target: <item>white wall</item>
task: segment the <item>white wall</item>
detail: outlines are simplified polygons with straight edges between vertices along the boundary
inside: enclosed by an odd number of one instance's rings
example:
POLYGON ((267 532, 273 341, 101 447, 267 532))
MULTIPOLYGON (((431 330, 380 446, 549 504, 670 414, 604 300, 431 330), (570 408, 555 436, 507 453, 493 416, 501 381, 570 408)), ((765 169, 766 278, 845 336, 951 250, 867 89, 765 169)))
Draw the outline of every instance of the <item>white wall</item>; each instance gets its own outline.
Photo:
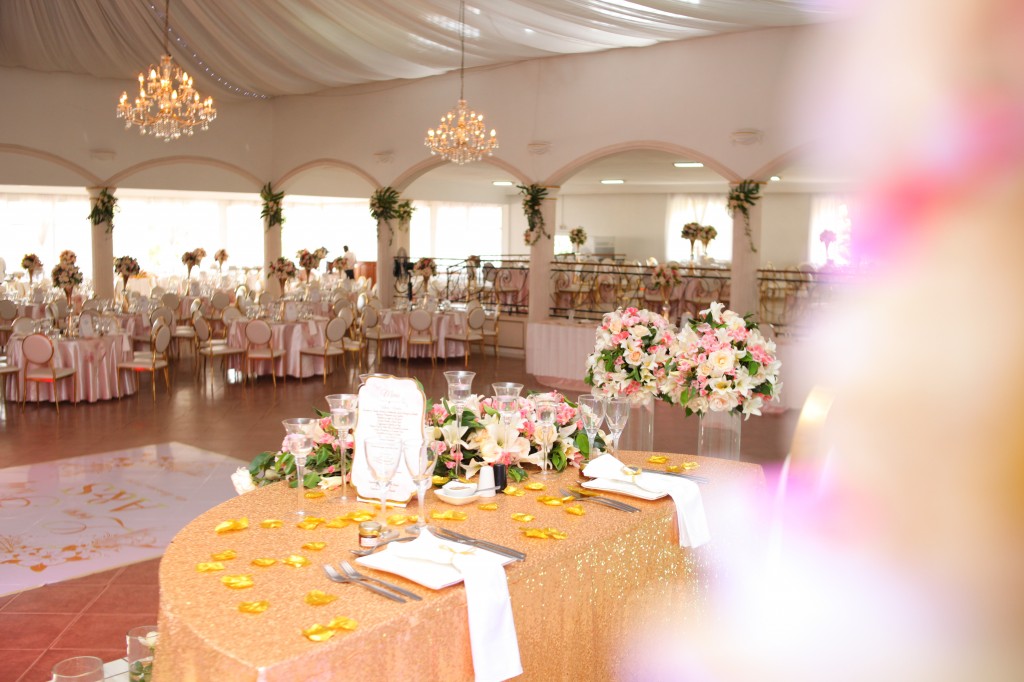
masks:
POLYGON ((808 243, 810 227, 811 194, 803 193, 770 193, 763 196, 762 225, 762 236, 760 254, 760 261, 762 266, 770 263, 777 268, 792 265, 798 265, 808 261, 808 243))
POLYGON ((592 248, 594 237, 615 237, 615 253, 624 254, 628 260, 638 259, 643 260, 652 255, 662 261, 665 256, 665 234, 668 203, 668 194, 580 195, 574 194, 560 197, 560 222, 570 229, 582 225, 588 234, 588 249, 592 248))

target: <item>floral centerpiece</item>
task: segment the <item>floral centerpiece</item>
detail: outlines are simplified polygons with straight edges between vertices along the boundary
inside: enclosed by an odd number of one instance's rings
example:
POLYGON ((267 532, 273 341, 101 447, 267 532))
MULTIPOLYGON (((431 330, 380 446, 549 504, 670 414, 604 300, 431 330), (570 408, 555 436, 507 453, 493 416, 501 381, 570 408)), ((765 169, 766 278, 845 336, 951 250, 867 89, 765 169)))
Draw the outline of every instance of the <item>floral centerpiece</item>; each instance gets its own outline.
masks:
POLYGON ((305 270, 307 283, 311 280, 311 271, 319 267, 320 262, 327 256, 327 248, 321 247, 311 252, 305 249, 298 251, 296 256, 299 260, 299 266, 305 270))
POLYGON ((436 266, 435 261, 431 258, 423 257, 416 261, 413 267, 413 273, 418 276, 429 278, 435 274, 436 266))
POLYGON ((822 231, 819 237, 820 241, 824 244, 825 249, 826 261, 831 262, 829 251, 830 245, 836 241, 837 237, 836 233, 833 230, 827 229, 822 231))
POLYGON ((207 255, 205 250, 202 248, 198 248, 191 251, 187 251, 181 256, 181 261, 187 268, 187 276, 190 280, 192 269, 200 264, 202 259, 207 255))
POLYGON ((267 278, 275 277, 278 281, 283 293, 287 280, 295 278, 297 270, 294 262, 284 257, 280 257, 270 262, 267 268, 267 278))
POLYGON ((329 273, 336 269, 339 271, 344 271, 345 267, 345 256, 340 256, 332 260, 327 261, 326 266, 328 274, 329 273))
POLYGON ((71 250, 65 250, 60 253, 59 258, 59 262, 64 263, 68 263, 73 265, 77 263, 77 256, 75 252, 71 250))
POLYGON ((35 272, 42 270, 43 266, 41 259, 35 253, 31 253, 24 256, 21 262, 21 267, 27 271, 30 285, 32 284, 35 272))
POLYGON ((674 287, 682 282, 682 272, 679 264, 673 261, 667 263, 654 266, 651 276, 651 284, 660 290, 662 295, 662 314, 667 316, 669 313, 671 292, 674 287))
POLYGON ((123 291, 126 291, 128 281, 130 277, 137 275, 142 271, 138 262, 135 258, 128 256, 123 256, 114 259, 113 264, 114 270, 116 275, 122 278, 123 284, 123 291))
POLYGON ((684 225, 681 234, 682 238, 689 241, 691 246, 691 261, 694 261, 694 249, 695 243, 700 237, 703 231, 703 226, 695 222, 691 222, 684 225))
POLYGON ((637 402, 645 401, 649 396, 669 400, 663 393, 663 387, 668 383, 675 366, 674 356, 678 353, 676 335, 668 321, 656 313, 631 307, 606 313, 596 332, 595 351, 587 358, 585 382, 595 389, 595 394, 605 397, 628 397, 637 402))
POLYGON ((479 256, 475 255, 472 255, 466 258, 466 267, 472 269, 478 268, 481 264, 481 260, 479 256))
POLYGON ((587 234, 584 228, 580 226, 573 229, 569 232, 569 239, 575 250, 576 251, 587 241, 587 234))
POLYGON ((710 242, 717 237, 717 230, 712 226, 702 226, 699 238, 704 248, 704 256, 706 260, 708 257, 708 247, 710 242))
MULTIPOLYGON (((332 425, 330 415, 317 409, 318 422, 311 433, 314 443, 314 449, 307 457, 303 486, 307 488, 318 487, 325 490, 341 485, 343 476, 350 472, 354 443, 351 433, 341 433, 332 425)), ((241 494, 257 487, 287 479, 292 487, 296 487, 294 458, 287 450, 287 439, 279 450, 263 452, 256 456, 249 465, 248 470, 240 469, 232 478, 236 491, 241 494)))
POLYGON ((221 271, 224 263, 228 260, 229 256, 228 252, 223 248, 216 251, 214 255, 214 259, 218 266, 218 270, 221 271))
POLYGON ((65 294, 70 308, 72 294, 75 286, 80 285, 83 281, 83 276, 80 269, 74 263, 63 261, 52 269, 51 275, 53 286, 62 290, 65 294))

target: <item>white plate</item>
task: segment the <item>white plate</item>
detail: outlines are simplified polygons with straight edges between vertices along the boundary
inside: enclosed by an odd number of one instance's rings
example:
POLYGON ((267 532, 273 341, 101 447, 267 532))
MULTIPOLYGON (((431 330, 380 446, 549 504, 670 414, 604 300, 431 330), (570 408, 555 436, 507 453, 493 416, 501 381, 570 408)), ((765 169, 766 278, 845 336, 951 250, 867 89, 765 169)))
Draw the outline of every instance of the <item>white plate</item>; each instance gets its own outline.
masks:
POLYGON ((660 499, 666 496, 668 492, 654 492, 642 489, 630 482, 598 478, 594 478, 580 484, 583 488, 609 492, 619 493, 646 500, 655 500, 660 499))
MULTIPOLYGON (((371 568, 399 575, 432 590, 438 590, 463 582, 463 575, 453 566, 427 560, 404 557, 388 551, 395 545, 390 545, 379 552, 356 559, 356 563, 371 568)), ((478 548, 471 548, 468 545, 437 539, 439 544, 449 546, 458 553, 471 549, 478 553, 487 554, 497 558, 504 565, 513 562, 512 558, 501 555, 478 548)))

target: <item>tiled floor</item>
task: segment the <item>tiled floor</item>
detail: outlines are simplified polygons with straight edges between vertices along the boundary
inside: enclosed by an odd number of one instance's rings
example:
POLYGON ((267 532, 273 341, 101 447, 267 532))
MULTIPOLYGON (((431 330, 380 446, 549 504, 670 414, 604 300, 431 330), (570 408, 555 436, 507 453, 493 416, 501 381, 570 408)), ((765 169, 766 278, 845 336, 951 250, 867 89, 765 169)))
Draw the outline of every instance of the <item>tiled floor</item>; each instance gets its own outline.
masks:
MULTIPOLYGON (((325 387, 319 377, 301 382, 292 378, 274 388, 266 377, 253 386, 225 385, 219 380, 203 383, 194 380, 190 358, 186 358, 175 368, 170 395, 160 387, 154 403, 144 377, 141 395, 119 401, 63 406, 59 417, 51 404, 0 407, 0 468, 172 441, 180 442, 247 461, 258 452, 278 446, 283 433, 280 419, 310 415, 314 407, 325 408, 324 394, 355 391, 360 371, 353 367, 330 376, 325 387)), ((158 561, 154 560, 37 589, 0 600, 0 681, 29 682, 47 680, 52 663, 74 655, 96 655, 108 661, 124 655, 124 634, 130 627, 156 622, 158 561)), ((743 424, 742 459, 765 464, 768 470, 778 465, 790 444, 797 414, 789 413, 751 419, 743 424)), ((655 414, 655 450, 670 452, 696 452, 697 420, 684 418, 680 410, 658 403, 655 414)), ((474 385, 482 393, 493 381, 511 380, 544 390, 526 371, 522 358, 471 358, 470 369, 478 373, 474 385)), ((427 362, 414 362, 409 369, 391 360, 372 370, 418 377, 429 398, 445 394, 444 370, 462 368, 461 360, 432 366, 427 362)))

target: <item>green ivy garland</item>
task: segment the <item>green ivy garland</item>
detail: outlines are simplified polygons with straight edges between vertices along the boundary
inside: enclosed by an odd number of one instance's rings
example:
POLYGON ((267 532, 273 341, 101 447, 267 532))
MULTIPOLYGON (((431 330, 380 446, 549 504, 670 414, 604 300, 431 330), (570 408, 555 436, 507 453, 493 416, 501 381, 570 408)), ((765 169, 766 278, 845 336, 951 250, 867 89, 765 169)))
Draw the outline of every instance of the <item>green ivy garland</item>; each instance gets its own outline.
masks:
POLYGON ((754 246, 751 229, 749 209, 754 206, 760 197, 760 186, 755 180, 744 179, 731 190, 728 196, 728 207, 733 216, 738 211, 744 216, 745 226, 745 231, 751 251, 756 253, 758 249, 754 246))
POLYGON ((379 222, 384 221, 390 229, 389 236, 389 246, 393 240, 393 229, 390 220, 398 220, 398 229, 406 230, 415 209, 411 200, 402 200, 398 191, 388 185, 377 189, 370 197, 370 214, 378 224, 378 237, 379 235, 379 222))
POLYGON ((105 222, 107 225, 106 232, 111 233, 113 229, 113 218, 115 210, 117 210, 117 199, 109 190, 109 188, 102 188, 99 193, 92 206, 92 209, 88 217, 94 227, 95 226, 105 222))
POLYGON ((282 225, 285 221, 283 214, 282 204, 285 192, 274 192, 271 184, 269 181, 261 190, 260 195, 263 202, 261 217, 265 219, 267 223, 267 231, 276 225, 282 225))
POLYGON ((528 228, 524 233, 524 241, 527 246, 532 246, 539 240, 542 235, 551 238, 550 234, 545 230, 545 223, 541 208, 544 200, 547 196, 547 188, 534 183, 530 185, 521 185, 517 186, 523 196, 522 207, 528 222, 528 228))

